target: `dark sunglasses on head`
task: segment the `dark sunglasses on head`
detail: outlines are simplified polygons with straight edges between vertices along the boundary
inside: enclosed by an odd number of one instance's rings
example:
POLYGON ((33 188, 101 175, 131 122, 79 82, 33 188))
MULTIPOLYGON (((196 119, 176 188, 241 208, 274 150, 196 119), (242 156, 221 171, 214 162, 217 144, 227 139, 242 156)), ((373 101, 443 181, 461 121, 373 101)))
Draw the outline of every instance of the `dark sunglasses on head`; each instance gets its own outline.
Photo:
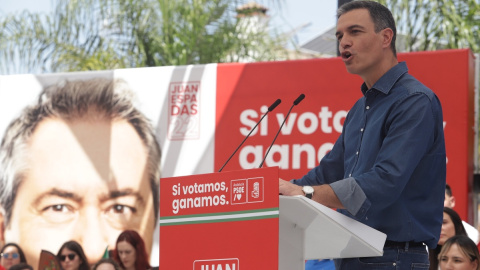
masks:
POLYGON ((17 253, 1 253, 0 256, 6 259, 12 258, 14 259, 19 258, 19 254, 17 253))
POLYGON ((65 255, 60 255, 59 257, 61 261, 65 261, 68 256, 68 258, 71 262, 75 257, 77 255, 72 253, 71 254, 65 255))

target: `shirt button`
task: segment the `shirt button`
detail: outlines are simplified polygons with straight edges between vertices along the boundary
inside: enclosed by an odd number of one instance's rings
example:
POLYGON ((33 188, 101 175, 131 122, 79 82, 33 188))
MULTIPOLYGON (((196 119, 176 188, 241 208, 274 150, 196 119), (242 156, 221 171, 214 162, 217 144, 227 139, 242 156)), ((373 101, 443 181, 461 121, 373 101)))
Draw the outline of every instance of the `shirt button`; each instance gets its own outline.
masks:
POLYGON ((369 108, 370 110, 370 106, 366 106, 367 111, 369 108))
POLYGON ((359 131, 363 132, 364 130, 364 128, 360 128, 362 129, 359 131))
POLYGON ((349 174, 349 177, 353 176, 351 175, 353 174, 349 174))
POLYGON ((359 151, 357 151, 356 154, 357 156, 359 153, 359 151))

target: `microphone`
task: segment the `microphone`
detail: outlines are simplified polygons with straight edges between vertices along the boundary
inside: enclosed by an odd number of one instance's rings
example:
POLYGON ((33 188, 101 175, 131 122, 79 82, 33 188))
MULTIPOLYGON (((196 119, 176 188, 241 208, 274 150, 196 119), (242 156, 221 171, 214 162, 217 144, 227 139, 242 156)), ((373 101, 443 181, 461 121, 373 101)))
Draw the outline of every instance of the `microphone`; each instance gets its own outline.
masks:
POLYGON ((239 149, 255 129, 268 113, 272 111, 281 103, 281 99, 277 99, 272 105, 268 107, 268 109, 256 124, 250 131, 244 139, 240 144, 235 150, 233 153, 223 165, 219 170, 218 172, 221 172, 226 165, 239 149))
POLYGON ((262 167, 269 152, 278 136, 289 115, 294 106, 298 105, 305 97, 304 93, 303 95, 302 93, 293 103, 293 104, 290 108, 287 114, 273 140, 264 157, 259 167, 259 168, 263 168, 262 167))

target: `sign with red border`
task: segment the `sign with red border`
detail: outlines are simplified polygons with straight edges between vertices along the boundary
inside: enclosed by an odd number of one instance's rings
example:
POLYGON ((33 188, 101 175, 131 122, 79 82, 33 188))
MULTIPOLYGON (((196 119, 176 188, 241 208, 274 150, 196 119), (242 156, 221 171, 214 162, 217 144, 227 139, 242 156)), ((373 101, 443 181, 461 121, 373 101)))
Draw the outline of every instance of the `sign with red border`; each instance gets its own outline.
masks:
POLYGON ((191 269, 195 270, 214 269, 249 269, 278 269, 278 219, 279 215, 278 178, 278 168, 268 168, 166 178, 161 178, 160 219, 160 269, 191 269))

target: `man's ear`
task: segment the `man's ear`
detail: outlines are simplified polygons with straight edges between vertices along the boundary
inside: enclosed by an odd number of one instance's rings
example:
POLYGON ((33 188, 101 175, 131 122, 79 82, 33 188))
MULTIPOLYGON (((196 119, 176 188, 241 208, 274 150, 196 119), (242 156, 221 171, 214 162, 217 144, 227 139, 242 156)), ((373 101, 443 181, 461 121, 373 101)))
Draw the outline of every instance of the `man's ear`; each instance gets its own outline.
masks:
POLYGON ((389 48, 393 38, 393 34, 394 36, 393 30, 389 28, 386 28, 382 30, 383 42, 383 47, 385 48, 389 48))
POLYGON ((453 196, 450 197, 451 208, 454 208, 455 204, 455 197, 453 196))

